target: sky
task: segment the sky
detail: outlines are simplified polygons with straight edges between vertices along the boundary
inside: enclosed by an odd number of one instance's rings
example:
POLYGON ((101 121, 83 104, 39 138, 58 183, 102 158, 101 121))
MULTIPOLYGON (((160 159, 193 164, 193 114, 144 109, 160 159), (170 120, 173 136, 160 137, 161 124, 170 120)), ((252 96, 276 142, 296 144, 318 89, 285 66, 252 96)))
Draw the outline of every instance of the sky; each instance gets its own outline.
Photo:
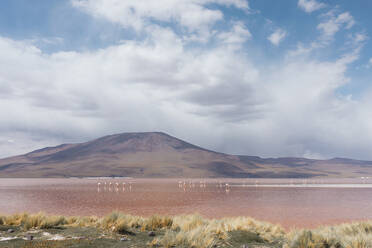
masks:
POLYGON ((24 153, 47 146, 86 141, 109 134, 128 132, 161 131, 203 147, 225 153, 277 157, 291 156, 322 159, 338 157, 372 160, 372 36, 372 2, 363 0, 155 0, 1 0, 0 8, 0 158, 24 153))

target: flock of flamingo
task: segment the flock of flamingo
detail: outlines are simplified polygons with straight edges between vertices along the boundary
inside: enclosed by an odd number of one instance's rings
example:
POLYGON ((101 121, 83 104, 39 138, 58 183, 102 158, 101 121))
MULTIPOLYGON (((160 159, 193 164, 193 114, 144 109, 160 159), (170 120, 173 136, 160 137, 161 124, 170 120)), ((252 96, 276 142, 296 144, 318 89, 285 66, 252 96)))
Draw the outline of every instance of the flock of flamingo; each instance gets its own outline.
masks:
MULTIPOLYGON (((208 188, 212 187, 216 187, 218 191, 223 191, 230 192, 231 188, 230 184, 226 182, 216 180, 212 182, 207 183, 206 180, 202 180, 198 181, 194 180, 179 180, 178 183, 178 188, 184 191, 184 192, 198 190, 198 188, 203 191, 209 186, 208 188)), ((133 182, 108 182, 97 182, 97 192, 105 191, 112 192, 117 192, 121 191, 123 192, 127 191, 132 192, 133 182)), ((323 179, 316 179, 312 180, 308 179, 291 179, 285 184, 277 184, 277 186, 284 186, 301 187, 310 186, 314 185, 319 184, 321 185, 325 183, 323 179)), ((245 181, 240 184, 235 184, 231 186, 238 187, 263 187, 267 186, 274 187, 276 184, 266 184, 260 180, 254 180, 256 181, 248 180, 250 181, 245 181)), ((362 183, 366 183, 366 181, 371 177, 361 177, 362 183)))
POLYGON ((98 182, 97 185, 97 191, 100 192, 101 190, 106 191, 113 192, 111 191, 119 192, 121 189, 124 193, 127 190, 132 191, 132 182, 127 182, 129 183, 123 182, 122 183, 116 182, 117 183, 109 182, 110 183, 105 182, 101 183, 102 182, 98 182))
MULTIPOLYGON (((178 181, 178 187, 186 191, 188 187, 190 189, 198 187, 198 184, 193 181, 186 182, 188 181, 184 180, 182 181, 178 181)), ((229 192, 230 190, 230 184, 228 183, 224 183, 220 181, 217 184, 216 182, 216 187, 221 189, 225 189, 226 192, 229 192)), ((203 188, 201 189, 207 188, 207 184, 206 181, 199 181, 199 188, 203 188)))
MULTIPOLYGON (((121 191, 123 192, 128 191, 132 191, 132 187, 133 183, 131 182, 98 182, 97 185, 97 191, 100 192, 102 191, 107 192, 105 191, 112 192, 117 192, 121 191)), ((187 189, 193 189, 198 188, 203 189, 203 190, 207 188, 207 184, 205 180, 197 182, 193 181, 188 181, 184 180, 182 181, 178 181, 178 188, 183 189, 183 191, 187 191, 187 189)), ((217 181, 219 182, 216 182, 216 187, 220 190, 224 190, 228 193, 231 189, 230 183, 225 183, 221 181, 217 181)))

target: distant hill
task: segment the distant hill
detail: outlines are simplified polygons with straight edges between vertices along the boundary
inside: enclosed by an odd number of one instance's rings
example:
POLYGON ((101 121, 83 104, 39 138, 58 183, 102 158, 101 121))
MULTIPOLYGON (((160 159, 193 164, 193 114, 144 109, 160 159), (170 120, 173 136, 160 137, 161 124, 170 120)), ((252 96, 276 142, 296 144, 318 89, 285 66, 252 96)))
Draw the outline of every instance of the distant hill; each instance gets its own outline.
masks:
POLYGON ((338 158, 327 160, 317 160, 301 158, 262 158, 255 156, 241 156, 225 154, 212 151, 194 145, 161 132, 149 132, 145 133, 125 133, 106 136, 88 142, 75 144, 64 144, 54 147, 48 147, 23 155, 0 159, 0 177, 73 177, 106 176, 145 177, 192 177, 196 178, 209 177, 232 177, 239 178, 256 177, 279 178, 340 177, 356 177, 372 175, 372 162, 338 158))

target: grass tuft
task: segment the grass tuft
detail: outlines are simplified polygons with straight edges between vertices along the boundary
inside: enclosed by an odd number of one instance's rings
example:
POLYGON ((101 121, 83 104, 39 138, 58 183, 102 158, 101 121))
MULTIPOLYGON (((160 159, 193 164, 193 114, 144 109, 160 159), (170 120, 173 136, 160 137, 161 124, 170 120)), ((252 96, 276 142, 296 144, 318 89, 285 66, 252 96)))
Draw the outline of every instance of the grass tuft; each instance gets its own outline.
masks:
POLYGON ((295 230, 289 233, 286 238, 287 242, 285 248, 345 248, 363 248, 372 247, 372 222, 362 222, 358 223, 344 224, 338 226, 324 227, 312 230, 295 230))
POLYGON ((169 228, 171 227, 173 223, 173 219, 171 217, 165 216, 161 216, 155 215, 143 220, 141 230, 146 231, 144 230, 151 231, 152 231, 165 228, 169 228))

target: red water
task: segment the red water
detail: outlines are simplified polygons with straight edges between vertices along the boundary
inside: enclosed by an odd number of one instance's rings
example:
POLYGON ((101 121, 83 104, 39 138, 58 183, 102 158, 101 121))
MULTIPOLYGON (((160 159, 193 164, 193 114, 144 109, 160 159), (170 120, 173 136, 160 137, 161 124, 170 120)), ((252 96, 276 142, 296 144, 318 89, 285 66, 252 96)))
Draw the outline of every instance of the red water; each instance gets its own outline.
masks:
POLYGON ((0 179, 0 213, 9 214, 26 211, 32 213, 42 211, 50 214, 73 215, 104 215, 116 209, 130 214, 146 216, 156 214, 165 214, 170 215, 198 213, 206 217, 213 218, 240 216, 248 216, 258 219, 280 224, 286 228, 299 227, 314 227, 325 224, 335 224, 343 222, 372 219, 372 186, 367 179, 308 180, 272 179, 246 179, 242 180, 232 179, 213 179, 205 180, 206 187, 200 187, 200 180, 192 180, 193 184, 188 180, 179 186, 179 179, 36 179, 0 179), (228 182, 230 187, 225 188, 228 182))

